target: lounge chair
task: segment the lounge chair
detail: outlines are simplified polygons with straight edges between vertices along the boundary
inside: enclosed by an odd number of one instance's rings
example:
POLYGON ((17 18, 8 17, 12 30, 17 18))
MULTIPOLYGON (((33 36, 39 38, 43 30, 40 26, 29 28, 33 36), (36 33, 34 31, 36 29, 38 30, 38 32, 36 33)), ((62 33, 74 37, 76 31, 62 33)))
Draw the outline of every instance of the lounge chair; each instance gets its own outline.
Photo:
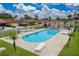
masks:
POLYGON ((40 43, 34 50, 38 52, 42 50, 45 46, 47 44, 43 43, 40 43))
POLYGON ((61 34, 66 34, 67 36, 69 32, 67 31, 62 31, 61 34))
POLYGON ((0 51, 3 51, 7 49, 4 47, 0 47, 0 51))

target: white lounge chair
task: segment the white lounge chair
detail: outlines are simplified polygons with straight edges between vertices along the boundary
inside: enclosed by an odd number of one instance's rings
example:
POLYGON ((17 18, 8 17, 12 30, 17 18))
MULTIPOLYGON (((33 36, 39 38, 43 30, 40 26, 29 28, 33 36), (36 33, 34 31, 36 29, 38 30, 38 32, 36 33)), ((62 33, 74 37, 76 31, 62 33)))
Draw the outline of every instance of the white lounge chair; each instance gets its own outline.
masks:
POLYGON ((69 32, 67 31, 63 31, 60 33, 65 34, 67 34, 67 36, 69 32))
POLYGON ((39 52, 40 51, 44 48, 46 44, 44 43, 40 43, 35 49, 35 51, 39 52))
POLYGON ((0 51, 3 51, 7 49, 4 47, 0 47, 0 51))

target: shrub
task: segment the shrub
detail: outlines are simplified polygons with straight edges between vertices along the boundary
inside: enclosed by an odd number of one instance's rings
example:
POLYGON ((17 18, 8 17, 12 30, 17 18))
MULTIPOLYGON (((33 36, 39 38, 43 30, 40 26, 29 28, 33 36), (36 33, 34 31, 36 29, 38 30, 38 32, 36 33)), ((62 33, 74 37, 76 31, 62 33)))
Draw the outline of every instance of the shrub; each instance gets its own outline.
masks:
POLYGON ((11 28, 16 28, 16 26, 14 25, 10 25, 11 28))

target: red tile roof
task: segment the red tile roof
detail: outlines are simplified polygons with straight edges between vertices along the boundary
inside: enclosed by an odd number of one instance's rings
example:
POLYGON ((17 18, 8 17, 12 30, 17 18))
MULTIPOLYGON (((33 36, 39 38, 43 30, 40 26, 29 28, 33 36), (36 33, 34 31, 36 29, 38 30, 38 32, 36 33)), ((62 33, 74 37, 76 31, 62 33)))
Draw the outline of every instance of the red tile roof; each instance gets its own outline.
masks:
MULTIPOLYGON (((7 23, 5 24, 10 23, 22 23, 20 22, 22 21, 18 20, 6 19, 0 19, 0 24, 3 23, 7 23)), ((26 22, 64 22, 61 20, 36 20, 32 19, 34 20, 26 20, 26 22)), ((25 21, 24 20, 24 22, 25 22, 25 21)))
POLYGON ((63 20, 25 20, 28 22, 32 21, 33 22, 63 22, 63 20))
POLYGON ((0 19, 0 24, 3 23, 7 23, 5 24, 15 22, 14 20, 8 19, 0 19))

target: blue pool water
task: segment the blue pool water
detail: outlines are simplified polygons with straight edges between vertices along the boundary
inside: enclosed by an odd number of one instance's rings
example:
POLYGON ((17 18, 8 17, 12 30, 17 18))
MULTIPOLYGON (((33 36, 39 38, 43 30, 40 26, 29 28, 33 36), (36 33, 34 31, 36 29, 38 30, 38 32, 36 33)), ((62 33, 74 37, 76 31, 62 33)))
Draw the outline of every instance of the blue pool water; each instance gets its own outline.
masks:
POLYGON ((22 39, 29 42, 43 42, 50 39, 50 38, 54 36, 61 31, 57 30, 44 30, 42 31, 41 31, 30 34, 23 36, 22 39))

